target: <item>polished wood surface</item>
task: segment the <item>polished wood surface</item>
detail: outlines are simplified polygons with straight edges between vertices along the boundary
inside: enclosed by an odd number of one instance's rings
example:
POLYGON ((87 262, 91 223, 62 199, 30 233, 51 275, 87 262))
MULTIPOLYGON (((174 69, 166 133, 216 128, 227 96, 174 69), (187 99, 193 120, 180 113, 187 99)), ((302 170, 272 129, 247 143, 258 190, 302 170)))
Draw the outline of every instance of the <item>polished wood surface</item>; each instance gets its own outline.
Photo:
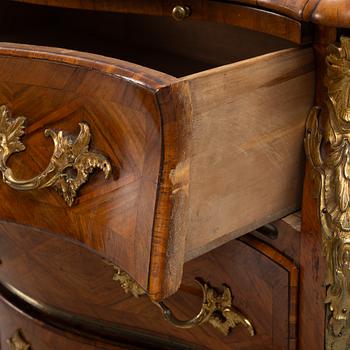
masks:
POLYGON ((237 0, 240 2, 245 3, 249 3, 256 6, 278 12, 296 19, 313 22, 324 26, 341 27, 350 27, 350 19, 349 15, 350 7, 350 3, 346 0, 280 0, 276 1, 272 0, 237 0))
MULTIPOLYGON (((234 306, 247 315, 252 321, 256 330, 256 336, 251 338, 244 327, 237 327, 229 336, 225 337, 211 326, 207 325, 191 330, 179 330, 163 320, 157 307, 146 297, 135 298, 130 295, 126 295, 118 283, 112 280, 113 269, 98 256, 75 243, 64 240, 60 237, 41 231, 16 228, 10 232, 1 232, 0 251, 2 262, 0 269, 0 280, 5 281, 40 304, 49 306, 79 316, 79 326, 73 326, 75 319, 52 312, 45 322, 50 326, 62 324, 67 332, 70 326, 77 330, 89 319, 107 331, 110 327, 118 328, 119 336, 123 335, 122 330, 126 327, 143 332, 179 343, 188 344, 189 348, 223 349, 254 350, 269 349, 278 350, 296 349, 297 340, 296 325, 298 321, 298 273, 297 261, 272 247, 274 240, 261 241, 252 236, 244 236, 240 242, 235 240, 185 265, 183 283, 178 293, 164 301, 183 320, 198 313, 203 295, 194 282, 195 277, 200 277, 218 287, 225 283, 230 286, 234 296, 234 306)), ((294 243, 297 231, 285 223, 281 223, 278 239, 294 243)), ((1 322, 12 324, 11 333, 20 326, 28 337, 35 333, 18 323, 11 323, 11 317, 7 318, 6 314, 0 313, 1 322)), ((8 337, 8 331, 4 332, 2 327, 2 337, 8 337)), ((37 315, 39 322, 44 316, 37 315)))
POLYGON ((89 341, 83 338, 75 337, 71 335, 44 325, 44 324, 31 319, 24 315, 14 308, 13 308, 2 299, 0 299, 0 304, 1 338, 0 343, 1 349, 17 349, 10 347, 9 340, 13 337, 17 330, 19 330, 23 340, 28 346, 28 348, 24 347, 18 349, 54 350, 70 349, 79 350, 94 350, 98 349, 119 350, 126 349, 126 347, 113 346, 96 341, 89 341))
POLYGON ((283 14, 302 21, 311 21, 311 22, 326 26, 341 27, 350 27, 349 17, 350 3, 346 0, 271 0, 238 0, 234 2, 238 2, 266 9, 283 14))
POLYGON ((135 331, 116 326, 110 326, 109 333, 105 339, 98 335, 100 330, 98 323, 90 326, 97 334, 88 334, 82 329, 76 328, 68 332, 63 325, 48 325, 47 317, 41 320, 41 313, 28 307, 24 303, 20 303, 28 313, 24 313, 13 300, 15 298, 6 299, 3 294, 0 298, 0 320, 1 324, 0 343, 1 349, 16 349, 20 350, 24 349, 47 350, 123 350, 127 349, 140 350, 144 349, 165 350, 195 350, 194 346, 182 342, 178 343, 175 339, 171 342, 151 334, 135 331), (10 347, 9 342, 13 344, 17 344, 17 348, 10 347))
POLYGON ((314 93, 314 58, 312 50, 289 49, 240 62, 184 78, 189 84, 192 103, 192 135, 190 139, 191 156, 189 162, 189 174, 190 178, 189 199, 190 220, 186 244, 186 260, 196 257, 230 240, 299 209, 301 200, 304 159, 303 154, 303 144, 304 126, 307 115, 313 103, 314 93))
POLYGON ((0 95, 1 103, 9 106, 14 116, 25 115, 27 119, 26 151, 10 158, 11 167, 18 178, 29 178, 38 174, 44 169, 52 153, 51 143, 42 134, 47 127, 64 130, 68 133, 75 133, 79 122, 84 121, 90 125, 93 139, 93 146, 107 155, 113 165, 113 177, 106 182, 98 173, 81 190, 78 204, 70 209, 54 191, 46 190, 20 192, 13 190, 2 184, 1 191, 4 203, 0 210, 2 220, 20 223, 44 229, 73 238, 96 250, 124 268, 146 288, 148 284, 148 274, 157 186, 161 157, 160 118, 155 92, 162 84, 172 82, 173 78, 125 63, 62 50, 37 51, 29 46, 18 47, 2 44, 0 51, 0 70, 1 74, 0 95))

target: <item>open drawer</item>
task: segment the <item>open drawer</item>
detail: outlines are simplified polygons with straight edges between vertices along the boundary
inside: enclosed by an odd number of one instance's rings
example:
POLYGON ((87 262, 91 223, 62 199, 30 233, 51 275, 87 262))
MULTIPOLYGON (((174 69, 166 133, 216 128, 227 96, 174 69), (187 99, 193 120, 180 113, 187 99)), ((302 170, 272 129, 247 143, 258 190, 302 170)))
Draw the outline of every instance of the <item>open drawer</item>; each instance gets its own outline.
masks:
POLYGON ((175 292, 180 284, 184 262, 196 257, 226 242, 298 209, 302 190, 303 158, 303 131, 307 114, 313 102, 314 86, 313 50, 291 47, 287 42, 265 35, 224 25, 199 23, 180 24, 164 19, 143 16, 94 14, 71 10, 42 9, 37 13, 32 7, 25 9, 33 12, 29 18, 33 26, 26 25, 18 10, 11 18, 13 26, 0 28, 0 39, 30 44, 0 43, 0 97, 2 130, 1 165, 5 183, 0 184, 2 203, 0 207, 1 230, 13 230, 11 222, 38 228, 78 241, 119 266, 129 274, 156 300, 175 292), (102 28, 114 22, 115 37, 106 34, 102 28), (92 23, 98 32, 95 37, 85 28, 92 23), (75 51, 39 45, 56 46, 81 50, 75 51), (47 128, 54 142, 43 135, 47 128), (40 19, 50 24, 44 31, 40 19), (98 168, 111 175, 106 180, 98 168))

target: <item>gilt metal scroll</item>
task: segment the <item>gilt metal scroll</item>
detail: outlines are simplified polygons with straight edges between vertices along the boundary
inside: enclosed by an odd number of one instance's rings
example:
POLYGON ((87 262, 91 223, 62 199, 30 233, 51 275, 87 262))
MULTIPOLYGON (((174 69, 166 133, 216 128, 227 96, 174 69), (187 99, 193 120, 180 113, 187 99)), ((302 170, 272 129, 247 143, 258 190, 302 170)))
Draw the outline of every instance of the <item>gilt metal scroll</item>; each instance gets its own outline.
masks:
POLYGON ((138 283, 131 278, 128 274, 112 263, 106 260, 104 260, 105 263, 113 267, 114 271, 113 280, 117 282, 118 282, 125 292, 126 293, 130 293, 135 297, 137 298, 141 296, 146 295, 146 293, 138 283))
POLYGON ((9 109, 4 105, 0 107, 0 170, 4 182, 12 188, 20 191, 46 188, 51 187, 57 191, 64 199, 68 206, 72 206, 75 202, 79 188, 88 181, 89 175, 97 168, 101 169, 104 173, 106 178, 111 174, 112 167, 107 158, 103 155, 97 152, 93 152, 89 150, 91 137, 90 128, 86 123, 79 123, 80 129, 80 133, 76 138, 69 136, 65 136, 62 131, 56 132, 50 129, 45 130, 45 135, 52 138, 54 145, 54 149, 53 154, 46 169, 40 174, 32 179, 24 180, 15 179, 12 169, 8 167, 7 162, 10 156, 14 153, 24 151, 26 146, 20 141, 25 132, 25 117, 12 118, 9 109))
MULTIPOLYGON (((177 328, 190 329, 201 325, 207 323, 217 329, 226 336, 232 331, 231 330, 239 326, 244 326, 247 330, 250 336, 254 336, 255 332, 251 321, 240 312, 233 307, 233 297, 229 287, 223 284, 223 292, 219 292, 216 288, 212 288, 209 283, 205 283, 200 279, 195 279, 202 289, 203 295, 203 300, 201 310, 196 316, 189 320, 180 320, 176 318, 170 309, 166 306, 164 302, 152 302, 160 308, 165 319, 177 328)), ((106 264, 113 266, 115 273, 112 280, 118 281, 126 293, 130 293, 135 297, 139 297, 147 294, 138 283, 131 278, 127 273, 123 271, 117 266, 105 260, 106 264)))
POLYGON ((306 153, 315 171, 319 201, 319 215, 323 236, 323 245, 327 263, 327 274, 326 278, 327 292, 326 300, 327 312, 326 350, 345 350, 350 349, 350 201, 350 38, 342 37, 339 45, 331 45, 328 50, 327 62, 327 72, 325 81, 328 91, 327 110, 329 118, 321 118, 322 114, 321 108, 315 106, 310 114, 307 122, 305 139, 306 153))
POLYGON ((26 341, 21 330, 18 329, 11 338, 8 339, 7 342, 12 350, 30 350, 31 348, 30 344, 26 341))
POLYGON ((219 292, 216 288, 212 288, 209 283, 205 283, 200 279, 196 279, 197 283, 201 286, 203 293, 203 301, 201 310, 196 316, 189 320, 179 320, 174 316, 172 312, 163 302, 155 303, 162 311, 164 318, 176 327, 186 329, 193 328, 201 325, 205 323, 208 323, 226 336, 230 334, 231 330, 239 326, 242 326, 246 328, 250 336, 255 336, 255 331, 251 321, 240 312, 233 307, 233 297, 230 288, 223 284, 223 292, 219 292))

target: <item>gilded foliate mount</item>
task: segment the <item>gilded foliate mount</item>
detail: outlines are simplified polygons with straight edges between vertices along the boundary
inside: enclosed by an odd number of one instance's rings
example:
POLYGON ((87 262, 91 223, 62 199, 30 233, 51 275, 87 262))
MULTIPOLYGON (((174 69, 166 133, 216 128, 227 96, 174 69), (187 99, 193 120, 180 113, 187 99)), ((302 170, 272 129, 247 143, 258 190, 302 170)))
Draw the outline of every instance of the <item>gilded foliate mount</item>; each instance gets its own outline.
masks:
MULTIPOLYGON (((203 301, 201 310, 196 316, 189 320, 180 320, 176 318, 170 309, 166 306, 164 302, 152 302, 161 309, 164 318, 174 326, 183 329, 189 329, 208 323, 225 335, 229 334, 231 330, 241 325, 246 328, 250 336, 255 336, 255 331, 251 321, 240 312, 233 307, 233 297, 230 288, 223 284, 223 292, 219 292, 216 288, 212 288, 208 283, 204 282, 200 279, 195 279, 203 291, 203 301)), ((129 276, 126 272, 122 271, 119 267, 104 259, 105 263, 113 267, 114 271, 113 280, 118 282, 126 293, 130 293, 137 298, 147 294, 138 283, 129 276)))
POLYGON ((45 130, 45 135, 52 138, 54 145, 54 151, 47 167, 42 173, 32 179, 24 180, 19 180, 14 177, 13 172, 7 165, 7 161, 12 154, 26 150, 21 138, 25 132, 25 117, 12 118, 9 109, 4 105, 0 107, 0 170, 4 182, 12 188, 20 191, 53 187, 63 198, 68 206, 72 206, 75 202, 79 188, 88 181, 89 174, 97 168, 101 169, 104 173, 106 178, 111 174, 112 168, 110 163, 104 155, 89 150, 91 135, 89 126, 85 123, 79 123, 80 129, 80 133, 76 138, 69 136, 65 136, 62 131, 56 132, 50 129, 45 130))
POLYGON ((323 237, 323 245, 327 263, 327 274, 326 278, 327 292, 326 302, 327 306, 327 317, 326 346, 327 350, 345 350, 350 349, 350 201, 350 38, 342 37, 340 46, 332 45, 328 48, 327 65, 327 72, 325 81, 328 92, 326 118, 322 118, 324 112, 318 107, 314 107, 310 114, 307 122, 305 142, 307 156, 315 170, 319 201, 319 214, 323 237))
POLYGON ((171 311, 163 302, 155 303, 162 311, 164 318, 176 327, 185 329, 192 328, 208 323, 226 336, 230 334, 231 330, 239 326, 242 326, 246 328, 250 336, 255 336, 255 331, 251 321, 233 306, 233 297, 230 288, 224 284, 222 293, 217 289, 210 286, 210 284, 205 282, 200 279, 195 279, 202 289, 203 295, 203 301, 201 310, 196 316, 189 320, 184 321, 176 318, 171 311))
POLYGON ((21 330, 19 329, 18 329, 11 338, 7 340, 7 342, 12 350, 31 350, 31 346, 30 345, 25 339, 21 330))

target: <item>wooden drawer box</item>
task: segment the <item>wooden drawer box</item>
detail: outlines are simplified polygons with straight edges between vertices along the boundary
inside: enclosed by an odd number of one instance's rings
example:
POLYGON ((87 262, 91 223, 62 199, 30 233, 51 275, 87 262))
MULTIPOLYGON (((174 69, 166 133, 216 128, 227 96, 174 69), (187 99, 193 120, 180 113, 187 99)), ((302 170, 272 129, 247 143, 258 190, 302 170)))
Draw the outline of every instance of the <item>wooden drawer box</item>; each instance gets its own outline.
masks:
MULTIPOLYGON (((7 106, 8 112, 2 107, 2 123, 8 123, 23 115, 26 119, 26 133, 22 140, 27 147, 26 151, 10 156, 2 171, 8 184, 22 190, 27 184, 12 178, 27 179, 42 173, 52 159, 54 149, 50 140, 44 137, 44 129, 73 136, 78 147, 86 153, 90 138, 78 136, 78 125, 83 122, 90 127, 91 136, 90 149, 92 156, 99 154, 111 164, 112 175, 106 180, 97 172, 87 175, 95 163, 82 170, 69 166, 73 173, 61 171, 60 190, 66 196, 69 181, 75 183, 80 170, 86 175, 87 184, 82 187, 71 207, 51 187, 20 192, 4 183, 0 186, 2 202, 0 209, 1 229, 0 235, 17 231, 13 223, 41 229, 43 234, 54 233, 79 241, 127 271, 155 299, 160 299, 175 292, 180 285, 184 263, 230 240, 299 208, 303 163, 303 134, 305 119, 313 101, 314 81, 313 53, 311 49, 287 48, 289 44, 284 41, 237 28, 215 27, 217 35, 223 30, 229 31, 228 42, 236 43, 235 54, 221 50, 208 41, 199 24, 192 23, 181 28, 182 34, 195 33, 201 46, 193 50, 188 50, 188 41, 174 39, 177 24, 164 19, 151 22, 147 18, 127 16, 119 20, 114 29, 118 34, 118 42, 107 40, 97 48, 74 35, 61 37, 58 41, 62 46, 101 53, 124 60, 64 49, 11 43, 0 43, 0 105, 7 106), (128 30, 133 27, 133 21, 152 38, 152 47, 146 48, 128 30), (238 45, 243 34, 250 47, 249 54, 238 45), (172 43, 170 52, 164 52, 164 44, 172 43), (145 68, 150 61, 153 69, 145 68)), ((60 33, 59 15, 64 12, 77 17, 84 28, 91 16, 72 10, 42 10, 29 16, 33 7, 16 4, 32 19, 52 21, 51 29, 41 36, 25 22, 21 22, 15 37, 32 44, 50 44, 49 38, 60 33)), ((13 15, 5 20, 0 39, 10 41, 13 33, 6 35, 6 21, 20 21, 13 15)), ((55 148, 54 158, 62 155, 55 148)), ((23 237, 27 230, 21 226, 23 237)))

